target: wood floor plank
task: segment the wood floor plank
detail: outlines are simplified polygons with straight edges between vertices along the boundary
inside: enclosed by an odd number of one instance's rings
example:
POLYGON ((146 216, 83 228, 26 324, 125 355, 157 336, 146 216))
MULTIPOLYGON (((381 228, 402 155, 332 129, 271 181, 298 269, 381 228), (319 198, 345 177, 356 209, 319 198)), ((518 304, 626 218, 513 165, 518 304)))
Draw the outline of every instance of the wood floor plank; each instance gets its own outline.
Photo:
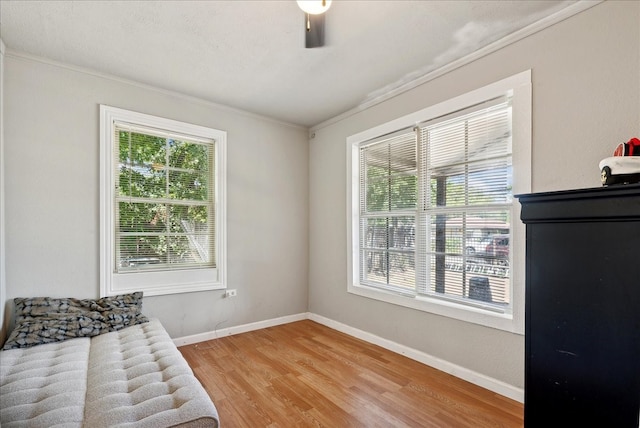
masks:
POLYGON ((523 408, 522 404, 390 351, 308 320, 292 323, 185 346, 179 348, 218 409, 223 427, 279 428, 300 427, 429 427, 446 428, 523 427, 523 408))

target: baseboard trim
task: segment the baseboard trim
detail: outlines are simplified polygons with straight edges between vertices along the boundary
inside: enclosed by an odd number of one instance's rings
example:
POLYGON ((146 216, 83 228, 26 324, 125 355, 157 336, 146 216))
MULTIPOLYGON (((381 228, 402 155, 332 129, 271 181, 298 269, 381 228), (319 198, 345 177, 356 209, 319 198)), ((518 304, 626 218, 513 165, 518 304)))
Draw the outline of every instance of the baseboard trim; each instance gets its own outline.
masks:
POLYGON ((309 313, 301 313, 257 322, 250 323, 216 330, 199 334, 181 337, 172 340, 177 347, 206 341, 261 329, 289 323, 309 319, 309 313))
POLYGON ((316 314, 310 313, 309 319, 323 325, 394 352, 474 384, 494 392, 522 403, 524 402, 524 390, 498 380, 446 361, 423 352, 347 325, 316 314))
POLYGON ((333 329, 381 347, 457 377, 466 381, 522 403, 524 402, 524 390, 498 380, 441 359, 423 352, 333 320, 313 313, 300 313, 292 315, 261 321, 173 339, 174 345, 179 346, 188 345, 214 339, 303 320, 308 319, 333 329))

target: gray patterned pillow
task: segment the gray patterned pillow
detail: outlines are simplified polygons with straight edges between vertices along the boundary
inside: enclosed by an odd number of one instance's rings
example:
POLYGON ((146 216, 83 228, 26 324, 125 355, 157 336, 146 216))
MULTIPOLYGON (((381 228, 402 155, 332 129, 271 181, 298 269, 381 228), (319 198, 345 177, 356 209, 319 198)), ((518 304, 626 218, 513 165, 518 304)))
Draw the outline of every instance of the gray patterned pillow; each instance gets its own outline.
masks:
POLYGON ((149 321, 141 312, 143 292, 134 293, 101 298, 96 300, 88 299, 38 297, 30 298, 15 298, 14 302, 16 310, 16 325, 3 346, 3 350, 28 347, 40 344, 55 342, 78 337, 90 337, 149 321))

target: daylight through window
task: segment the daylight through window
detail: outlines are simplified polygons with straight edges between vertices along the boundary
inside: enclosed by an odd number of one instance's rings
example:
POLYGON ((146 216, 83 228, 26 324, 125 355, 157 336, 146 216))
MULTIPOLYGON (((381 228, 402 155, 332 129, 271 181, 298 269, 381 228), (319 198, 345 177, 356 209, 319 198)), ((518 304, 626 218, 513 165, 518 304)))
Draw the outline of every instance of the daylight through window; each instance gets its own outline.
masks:
POLYGON ((484 90, 409 116, 404 122, 414 123, 402 129, 389 129, 403 122, 398 120, 349 138, 351 178, 350 239, 352 251, 349 290, 357 294, 489 325, 494 325, 478 314, 490 314, 501 319, 494 324, 517 331, 520 327, 512 325, 514 309, 521 307, 523 268, 514 277, 514 260, 521 262, 524 249, 523 229, 518 223, 518 208, 514 202, 514 182, 518 182, 520 191, 527 191, 530 184, 530 169, 527 165, 530 154, 530 108, 527 102, 530 97, 528 74, 524 73, 513 80, 525 82, 517 89, 484 90), (517 131, 521 137, 518 145, 514 144, 514 104, 519 106, 517 131))
POLYGON ((152 295, 224 288, 225 244, 225 157, 226 132, 106 106, 101 106, 102 151, 101 198, 101 265, 102 295, 109 295, 140 290, 152 295))
POLYGON ((118 158, 117 180, 115 184, 116 212, 116 272, 129 272, 143 269, 164 270, 175 268, 215 267, 214 182, 213 178, 214 160, 214 141, 197 141, 187 136, 173 136, 134 127, 125 123, 117 123, 115 127, 116 151, 118 158))
POLYGON ((362 145, 360 151, 361 220, 360 255, 363 264, 360 275, 363 283, 399 291, 469 300, 473 303, 491 304, 497 307, 509 304, 509 248, 511 189, 511 108, 508 100, 501 100, 492 106, 427 123, 393 136, 362 145))

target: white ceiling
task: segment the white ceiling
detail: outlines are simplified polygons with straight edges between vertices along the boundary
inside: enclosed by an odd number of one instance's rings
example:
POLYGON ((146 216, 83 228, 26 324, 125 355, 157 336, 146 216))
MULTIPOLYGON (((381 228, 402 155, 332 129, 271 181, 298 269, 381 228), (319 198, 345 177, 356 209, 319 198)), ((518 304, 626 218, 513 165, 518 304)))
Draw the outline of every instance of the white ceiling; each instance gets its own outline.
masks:
POLYGON ((390 90, 396 89, 534 23, 562 15, 565 8, 574 6, 575 1, 538 0, 498 1, 365 1, 335 0, 326 16, 326 44, 323 48, 304 49, 304 13, 292 1, 11 1, 0 0, 0 36, 9 52, 32 55, 151 85, 294 124, 312 126, 371 102, 390 90))

